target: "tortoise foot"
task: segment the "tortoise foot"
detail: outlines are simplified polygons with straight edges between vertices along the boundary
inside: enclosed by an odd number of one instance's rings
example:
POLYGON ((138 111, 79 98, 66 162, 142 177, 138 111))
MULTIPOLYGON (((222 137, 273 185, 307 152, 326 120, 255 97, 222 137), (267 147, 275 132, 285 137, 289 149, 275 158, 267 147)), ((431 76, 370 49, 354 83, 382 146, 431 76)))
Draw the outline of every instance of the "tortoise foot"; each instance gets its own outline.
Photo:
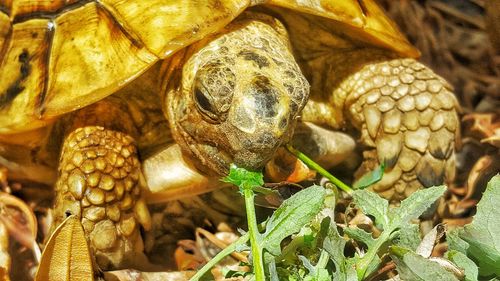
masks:
POLYGON ((368 65, 344 81, 352 90, 346 101, 347 114, 353 123, 361 132, 361 143, 367 148, 364 152, 364 161, 357 173, 358 177, 385 161, 386 171, 382 180, 371 188, 392 201, 401 201, 419 188, 442 184, 452 180, 455 172, 455 141, 459 133, 459 127, 457 113, 458 105, 449 85, 431 70, 413 59, 397 59, 390 61, 368 65))
POLYGON ((142 194, 141 171, 136 149, 133 139, 123 133, 109 130, 99 127, 90 126, 77 129, 68 135, 64 142, 60 159, 58 180, 55 188, 56 194, 53 229, 67 216, 73 214, 80 218, 88 241, 98 266, 102 269, 116 269, 129 266, 132 260, 144 259, 142 239, 140 235, 140 224, 147 230, 151 227, 151 219, 142 194))

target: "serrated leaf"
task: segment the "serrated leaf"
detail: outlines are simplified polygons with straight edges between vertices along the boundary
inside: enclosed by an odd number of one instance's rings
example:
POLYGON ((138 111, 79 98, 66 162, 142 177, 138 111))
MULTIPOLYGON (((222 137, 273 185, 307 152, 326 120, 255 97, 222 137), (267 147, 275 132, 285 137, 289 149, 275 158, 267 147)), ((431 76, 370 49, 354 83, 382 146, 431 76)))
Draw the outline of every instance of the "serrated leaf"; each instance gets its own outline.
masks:
POLYGON ((370 275, 378 269, 381 263, 381 260, 379 256, 375 256, 374 258, 369 265, 365 274, 365 276, 369 276, 370 275))
POLYGON ((375 218, 375 222, 378 227, 385 229, 389 222, 387 214, 389 206, 388 201, 375 193, 371 191, 365 190, 355 190, 352 195, 355 203, 365 214, 373 216, 375 218))
POLYGON ((37 281, 59 281, 94 280, 93 268, 89 249, 80 220, 76 216, 72 215, 65 219, 52 234, 42 254, 41 261, 35 279, 37 281))
POLYGON ((240 168, 233 164, 230 167, 229 175, 222 179, 223 183, 224 182, 230 183, 237 186, 241 189, 245 189, 250 188, 261 186, 264 184, 263 177, 262 173, 260 172, 249 171, 243 168, 240 168))
POLYGON ((446 190, 446 186, 434 186, 416 192, 409 196, 409 197, 402 201, 400 207, 392 210, 390 214, 389 213, 391 229, 395 229, 401 227, 401 225, 407 223, 411 220, 417 218, 431 206, 446 190))
POLYGON ((449 250, 455 250, 460 252, 464 254, 466 254, 469 247, 469 245, 467 242, 460 238, 460 232, 464 230, 462 228, 458 229, 459 228, 455 229, 454 229, 447 231, 446 236, 446 242, 447 240, 449 250))
POLYGON ((309 260, 305 257, 301 255, 298 255, 299 260, 301 261, 303 265, 309 272, 309 274, 310 274, 314 275, 316 270, 315 268, 309 260))
POLYGON ((460 268, 464 269, 465 276, 465 280, 468 281, 477 281, 478 279, 478 266, 470 259, 464 254, 458 251, 453 250, 449 250, 445 255, 446 258, 451 261, 460 268))
POLYGON ((409 281, 426 281, 430 280, 451 281, 457 281, 459 280, 455 275, 438 264, 438 263, 425 258, 411 251, 411 250, 396 246, 392 246, 390 249, 390 254, 393 260, 396 264, 397 270, 402 280, 409 281))
POLYGON ((329 254, 330 260, 334 263, 336 271, 332 275, 332 280, 341 281, 358 281, 357 276, 354 264, 348 264, 348 261, 344 255, 344 249, 346 242, 339 234, 334 223, 333 223, 327 236, 323 242, 323 249, 329 254))
POLYGON ((408 224, 410 220, 417 218, 419 216, 444 193, 447 187, 442 186, 438 187, 433 187, 416 192, 406 199, 402 201, 400 208, 393 208, 389 209, 387 201, 379 196, 370 191, 358 190, 353 193, 353 197, 356 204, 366 214, 374 216, 378 226, 382 224, 384 232, 377 238, 377 243, 372 243, 376 246, 369 248, 365 256, 362 257, 356 265, 356 269, 359 280, 368 274, 368 269, 378 257, 377 253, 382 245, 397 233, 397 232, 403 225, 408 224))
MULTIPOLYGON (((381 260, 379 256, 375 255, 373 259, 371 259, 368 265, 365 273, 364 276, 368 276, 369 275, 378 269, 381 262, 381 260)), ((362 262, 362 257, 358 254, 356 252, 355 256, 347 259, 347 263, 348 267, 355 268, 359 268, 359 267, 362 262)), ((354 280, 364 280, 364 278, 359 277, 358 273, 356 273, 356 279, 354 280)))
POLYGON ((354 189, 363 189, 372 185, 376 183, 382 179, 384 173, 385 167, 385 163, 382 163, 382 164, 378 166, 373 170, 365 174, 354 183, 353 186, 354 189))
POLYGON ((500 276, 500 253, 494 248, 490 246, 487 242, 479 241, 475 237, 465 236, 461 235, 462 239, 468 243, 469 247, 467 251, 467 255, 471 257, 475 260, 479 267, 479 272, 481 276, 489 276, 493 275, 500 276))
POLYGON ((317 270, 316 275, 314 279, 317 281, 331 281, 332 279, 330 275, 329 274, 328 270, 324 269, 325 268, 321 268, 317 270))
POLYGON ((325 189, 323 187, 315 185, 300 191, 291 197, 284 201, 282 205, 276 210, 266 224, 266 230, 262 237, 261 246, 275 256, 279 255, 281 251, 280 246, 282 240, 294 233, 299 232, 302 227, 313 219, 319 212, 325 199, 326 193, 325 189))
POLYGON ((421 241, 419 226, 416 224, 405 224, 400 228, 398 237, 394 243, 395 245, 413 250, 414 251, 416 250, 421 241))
POLYGON ((268 267, 270 279, 270 281, 279 281, 279 278, 278 273, 276 268, 276 264, 274 260, 274 259, 268 263, 268 267))
POLYGON ((497 206, 500 201, 500 174, 492 178, 488 184, 486 190, 477 206, 477 212, 472 222, 464 227, 463 231, 459 231, 460 238, 468 243, 467 255, 472 257, 478 263, 480 275, 487 276, 493 274, 500 275, 500 208, 497 206))
POLYGON ((337 270, 336 273, 340 272, 345 275, 345 262, 344 249, 346 242, 338 233, 335 224, 333 224, 323 242, 323 249, 329 254, 330 258, 334 263, 337 270))
POLYGON ((345 227, 344 229, 344 233, 345 233, 351 238, 355 240, 363 243, 369 248, 371 248, 375 242, 375 240, 372 236, 372 234, 365 231, 364 230, 357 227, 345 227))
POLYGON ((357 281, 359 280, 357 275, 356 268, 357 264, 359 261, 359 256, 356 255, 356 256, 352 258, 348 258, 346 261, 346 274, 345 280, 348 281, 357 281))

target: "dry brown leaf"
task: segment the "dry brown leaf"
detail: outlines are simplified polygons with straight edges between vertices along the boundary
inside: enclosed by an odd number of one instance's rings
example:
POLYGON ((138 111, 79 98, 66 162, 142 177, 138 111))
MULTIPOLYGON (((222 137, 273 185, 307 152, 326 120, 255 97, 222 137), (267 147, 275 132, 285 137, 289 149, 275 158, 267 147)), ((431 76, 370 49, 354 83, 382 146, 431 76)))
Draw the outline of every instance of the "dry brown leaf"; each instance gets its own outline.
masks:
POLYGON ((467 123, 472 123, 468 127, 466 133, 477 138, 483 139, 499 137, 500 135, 500 122, 498 119, 498 115, 494 113, 473 113, 467 115, 463 117, 463 121, 467 123))
POLYGON ((142 272, 134 270, 117 270, 117 271, 104 272, 104 279, 107 281, 128 281, 132 280, 151 281, 186 281, 190 279, 195 273, 194 271, 188 271, 166 272, 142 272))
POLYGON ((83 281, 94 280, 94 276, 89 248, 85 237, 83 228, 79 219, 73 215, 65 219, 52 234, 43 252, 41 261, 34 281, 83 281))
POLYGON ((8 231, 4 224, 0 223, 0 280, 2 280, 9 281, 10 279, 9 275, 11 264, 11 259, 10 255, 8 251, 9 247, 9 238, 8 231))
MULTIPOLYGON (((228 232, 218 232, 214 234, 202 228, 197 228, 195 233, 196 237, 196 242, 201 249, 203 249, 205 244, 209 243, 221 249, 221 250, 227 247, 232 243, 239 239, 239 236, 232 231, 228 232)), ((248 260, 245 254, 234 252, 230 254, 233 258, 240 262, 248 263, 248 260)), ((201 251, 201 253, 205 252, 205 253, 209 252, 206 249, 205 251, 201 251)), ((208 259, 209 261, 208 257, 204 257, 208 259)))
POLYGON ((12 237, 22 245, 30 249, 37 251, 35 240, 37 233, 37 220, 35 215, 29 206, 27 206, 25 202, 14 196, 0 191, 0 222, 5 226, 8 231, 10 236, 12 237))
POLYGON ((474 165, 470 171, 467 181, 467 193, 464 199, 479 199, 486 186, 486 184, 491 177, 499 171, 500 167, 500 162, 498 156, 492 155, 485 155, 480 158, 474 165))
POLYGON ((486 2, 486 13, 487 31, 489 32, 490 38, 495 49, 497 54, 500 54, 500 1, 488 0, 486 2))
POLYGON ((418 246, 416 250, 416 253, 424 257, 425 258, 429 258, 431 255, 435 246, 439 241, 441 238, 445 233, 446 229, 444 225, 440 224, 438 224, 430 231, 426 234, 418 246))
POLYGON ((6 187, 7 189, 8 184, 7 180, 8 176, 8 172, 7 168, 0 165, 0 189, 1 187, 3 191, 6 187))
POLYGON ((454 91, 458 98, 464 112, 481 111, 494 111, 498 106, 498 97, 500 84, 498 52, 496 57, 494 50, 489 41, 494 32, 497 40, 500 33, 493 26, 499 23, 496 17, 499 11, 494 11, 492 6, 498 6, 497 1, 486 1, 490 7, 478 4, 477 1, 465 1, 423 0, 419 1, 403 0, 405 1, 379 0, 390 16, 404 32, 409 39, 422 53, 421 61, 426 64, 454 86, 454 91), (485 11, 490 20, 489 25, 485 28, 484 19, 485 11), (492 34, 488 35, 488 28, 492 34))
POLYGON ((199 268, 207 262, 205 260, 196 246, 196 242, 192 240, 181 240, 177 242, 178 247, 175 251, 174 256, 177 267, 177 269, 182 271, 187 270, 195 270, 199 268))
POLYGON ((316 177, 316 172, 308 167, 300 160, 284 149, 280 148, 273 157, 266 165, 265 172, 266 177, 270 179, 270 181, 275 182, 281 182, 285 181, 287 182, 296 183, 316 177))

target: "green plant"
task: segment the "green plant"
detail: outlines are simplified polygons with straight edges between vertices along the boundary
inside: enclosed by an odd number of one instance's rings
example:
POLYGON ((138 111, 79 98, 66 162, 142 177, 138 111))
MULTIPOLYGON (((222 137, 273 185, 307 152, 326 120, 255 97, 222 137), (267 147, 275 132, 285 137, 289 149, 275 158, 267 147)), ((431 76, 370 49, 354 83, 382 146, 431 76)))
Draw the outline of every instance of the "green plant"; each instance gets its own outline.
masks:
MULTIPOLYGON (((257 224, 253 202, 255 192, 270 192, 263 188, 262 174, 233 166, 228 177, 223 180, 238 185, 245 199, 247 209, 248 231, 237 241, 221 252, 190 280, 197 280, 221 259, 237 249, 250 249, 253 280, 296 280, 319 281, 333 280, 348 281, 373 279, 378 269, 390 263, 395 264, 395 268, 401 280, 465 280, 470 281, 497 278, 500 273, 500 209, 495 206, 495 202, 500 202, 500 176, 494 177, 489 184, 472 223, 466 226, 447 233, 449 251, 442 257, 435 258, 429 256, 438 237, 436 229, 421 240, 418 225, 412 223, 436 201, 446 190, 445 186, 431 187, 417 192, 401 202, 399 208, 391 207, 388 201, 368 190, 352 190, 343 183, 338 184, 348 193, 356 207, 365 214, 372 217, 379 232, 377 236, 360 228, 337 224, 334 220, 334 211, 338 193, 317 185, 305 188, 283 202, 273 215, 260 225, 257 224), (348 243, 357 250, 350 254, 345 251, 348 243), (243 247, 249 243, 249 247, 243 247)), ((379 180, 383 171, 382 167, 367 176, 366 182, 361 185, 379 180)))

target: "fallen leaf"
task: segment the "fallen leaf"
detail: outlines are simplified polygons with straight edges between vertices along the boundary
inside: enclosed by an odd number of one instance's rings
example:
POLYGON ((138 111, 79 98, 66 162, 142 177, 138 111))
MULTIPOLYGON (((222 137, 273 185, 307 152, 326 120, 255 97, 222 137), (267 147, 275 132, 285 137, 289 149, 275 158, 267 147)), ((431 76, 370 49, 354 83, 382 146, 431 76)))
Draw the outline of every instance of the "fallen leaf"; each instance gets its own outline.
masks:
POLYGON ((178 246, 175 251, 174 256, 177 267, 177 269, 181 271, 188 270, 195 270, 199 268, 206 262, 198 249, 197 249, 195 241, 189 240, 181 240, 177 242, 178 246))
POLYGON ((498 120, 498 115, 494 113, 474 113, 464 116, 462 120, 467 124, 471 124, 466 127, 465 133, 475 137, 480 136, 481 140, 486 139, 492 139, 494 144, 494 140, 500 138, 500 133, 499 129, 500 127, 500 123, 498 120))
POLYGON ((312 170, 308 166, 291 154, 284 149, 280 148, 275 154, 271 160, 266 164, 265 171, 265 175, 273 182, 281 182, 285 181, 287 182, 296 183, 316 177, 316 171, 312 170))
POLYGON ((121 270, 106 272, 104 274, 104 279, 108 281, 128 281, 132 280, 153 281, 186 281, 196 273, 193 271, 188 271, 166 272, 140 272, 140 271, 125 269, 127 270, 121 270))
POLYGON ((52 234, 42 254, 41 261, 34 281, 83 281, 94 280, 94 276, 90 252, 81 222, 76 216, 72 215, 65 219, 56 229, 52 234))
POLYGON ((29 206, 27 206, 25 202, 14 196, 0 191, 0 221, 7 229, 11 237, 12 237, 22 245, 27 248, 37 251, 35 240, 37 233, 37 220, 35 215, 29 206))
POLYGON ((11 258, 8 249, 9 251, 9 237, 7 228, 1 222, 0 225, 0 280, 2 280, 9 281, 10 279, 9 275, 11 264, 11 258))

